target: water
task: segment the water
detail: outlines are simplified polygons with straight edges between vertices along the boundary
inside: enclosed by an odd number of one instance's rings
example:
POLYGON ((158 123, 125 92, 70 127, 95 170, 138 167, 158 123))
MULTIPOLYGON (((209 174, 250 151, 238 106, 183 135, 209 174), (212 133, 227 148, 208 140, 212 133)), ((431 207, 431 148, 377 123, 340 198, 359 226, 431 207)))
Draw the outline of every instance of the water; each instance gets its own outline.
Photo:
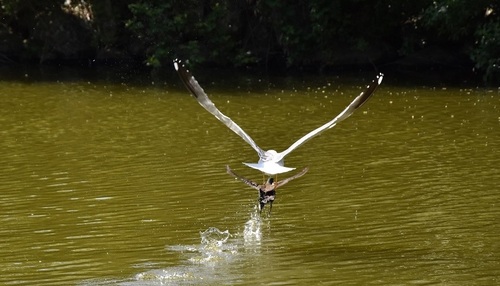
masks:
MULTIPOLYGON (((30 77, 0 81, 0 267, 3 271, 0 281, 3 285, 234 285, 274 284, 279 285, 399 285, 404 284, 495 285, 500 278, 499 182, 500 98, 498 89, 409 86, 398 85, 389 75, 371 100, 349 119, 297 149, 287 157, 287 165, 299 169, 309 165, 309 173, 278 190, 271 217, 257 215, 257 192, 226 174, 224 165, 229 164, 237 173, 254 180, 262 180, 262 175, 240 163, 257 161, 255 151, 198 105, 173 75, 165 81, 152 84, 75 76, 61 80, 34 80, 30 77)), ((268 79, 238 77, 235 82, 218 80, 203 74, 197 77, 219 108, 243 127, 262 148, 282 150, 306 133, 329 120, 345 106, 371 78, 362 75, 352 78, 326 77, 307 79, 272 78, 268 79)))

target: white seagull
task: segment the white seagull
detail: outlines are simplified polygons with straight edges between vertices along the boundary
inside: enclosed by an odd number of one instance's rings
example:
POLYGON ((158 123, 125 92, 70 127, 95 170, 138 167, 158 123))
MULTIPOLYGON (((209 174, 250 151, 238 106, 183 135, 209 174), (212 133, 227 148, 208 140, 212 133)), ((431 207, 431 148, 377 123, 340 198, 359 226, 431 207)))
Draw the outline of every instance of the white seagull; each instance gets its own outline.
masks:
POLYGON ((185 86, 197 100, 199 104, 238 135, 245 141, 258 153, 259 159, 258 163, 242 163, 248 166, 269 175, 274 175, 291 171, 296 168, 284 167, 284 157, 310 139, 324 131, 333 127, 339 122, 349 117, 353 112, 367 101, 381 83, 384 75, 380 72, 373 81, 367 86, 366 90, 359 95, 338 115, 330 121, 310 132, 298 140, 285 150, 281 152, 273 150, 263 151, 244 130, 228 117, 221 113, 214 104, 208 97, 204 90, 183 63, 179 59, 174 59, 174 66, 185 86))

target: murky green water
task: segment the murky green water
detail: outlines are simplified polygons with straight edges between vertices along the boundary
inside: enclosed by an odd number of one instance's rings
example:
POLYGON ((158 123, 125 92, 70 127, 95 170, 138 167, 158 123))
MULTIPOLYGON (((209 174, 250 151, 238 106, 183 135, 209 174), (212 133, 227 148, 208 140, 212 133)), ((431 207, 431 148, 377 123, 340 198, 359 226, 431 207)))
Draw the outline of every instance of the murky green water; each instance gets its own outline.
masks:
MULTIPOLYGON (((146 85, 123 84, 96 79, 53 81, 8 80, 0 83, 0 285, 371 285, 496 285, 500 279, 500 194, 499 190, 500 94, 497 89, 463 89, 396 86, 386 74, 386 80, 373 98, 355 115, 296 150, 287 157, 287 166, 300 168, 310 166, 309 173, 278 190, 272 217, 259 220, 255 213, 257 193, 225 173, 225 164, 244 176, 260 181, 262 175, 240 163, 257 161, 256 152, 199 106, 175 77, 166 84, 146 85)), ((219 85, 217 79, 199 75, 199 79, 220 109, 241 125, 262 148, 282 150, 306 133, 329 120, 344 107, 371 78, 363 77, 346 81, 331 76, 309 81, 275 78, 276 86, 254 79, 219 85)))

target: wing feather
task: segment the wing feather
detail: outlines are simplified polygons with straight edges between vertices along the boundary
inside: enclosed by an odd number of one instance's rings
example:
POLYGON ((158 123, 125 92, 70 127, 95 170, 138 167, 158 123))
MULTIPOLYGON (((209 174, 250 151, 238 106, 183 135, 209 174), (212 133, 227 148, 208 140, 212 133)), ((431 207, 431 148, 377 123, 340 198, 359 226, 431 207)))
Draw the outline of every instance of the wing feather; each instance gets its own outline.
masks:
POLYGON ((302 170, 302 171, 298 173, 293 176, 278 182, 276 184, 275 188, 277 188, 284 185, 292 180, 293 180, 302 176, 310 169, 307 167, 302 170))
POLYGON ((338 123, 344 120, 354 113, 355 110, 363 105, 372 95, 376 89, 381 83, 383 78, 383 74, 381 72, 367 87, 363 92, 359 95, 338 115, 335 118, 305 135, 294 143, 288 148, 282 152, 278 154, 279 158, 277 159, 281 160, 288 154, 298 147, 305 143, 310 139, 318 135, 324 131, 333 127, 338 123))
POLYGON ((251 187, 259 191, 260 187, 257 183, 247 179, 243 177, 238 175, 232 171, 232 170, 227 164, 226 167, 227 173, 233 176, 251 187))
POLYGON ((174 62, 174 66, 178 73, 181 79, 186 87, 197 100, 200 105, 213 115, 230 129, 238 135, 254 149, 256 150, 259 155, 259 157, 263 157, 265 153, 243 129, 232 120, 228 117, 218 110, 214 103, 210 100, 205 92, 194 77, 186 67, 180 60, 176 59, 174 62))

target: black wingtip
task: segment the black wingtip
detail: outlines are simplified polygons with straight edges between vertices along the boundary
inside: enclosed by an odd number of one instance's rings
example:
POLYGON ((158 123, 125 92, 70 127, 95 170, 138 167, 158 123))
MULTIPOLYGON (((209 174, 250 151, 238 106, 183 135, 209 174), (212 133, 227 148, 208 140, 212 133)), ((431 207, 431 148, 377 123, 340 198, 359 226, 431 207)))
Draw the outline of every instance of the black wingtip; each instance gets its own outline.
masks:
POLYGON ((376 78, 376 79, 378 83, 379 86, 382 82, 384 75, 383 73, 379 73, 376 78))
POLYGON ((355 109, 359 108, 367 102, 369 98, 373 95, 375 91, 382 82, 384 75, 383 73, 379 73, 373 81, 369 84, 364 92, 362 92, 359 102, 355 105, 355 109))
POLYGON ((190 81, 193 77, 192 75, 185 65, 182 60, 176 58, 176 59, 173 60, 174 67, 178 74, 181 80, 184 84, 185 86, 195 98, 197 95, 195 89, 196 88, 191 85, 190 81))
POLYGON ((183 79, 187 79, 191 76, 190 72, 187 68, 185 64, 182 60, 176 58, 176 59, 173 60, 174 67, 175 69, 181 77, 183 79))
POLYGON ((176 58, 176 59, 173 60, 174 67, 176 71, 179 71, 179 66, 183 64, 182 63, 181 60, 180 60, 176 58))

